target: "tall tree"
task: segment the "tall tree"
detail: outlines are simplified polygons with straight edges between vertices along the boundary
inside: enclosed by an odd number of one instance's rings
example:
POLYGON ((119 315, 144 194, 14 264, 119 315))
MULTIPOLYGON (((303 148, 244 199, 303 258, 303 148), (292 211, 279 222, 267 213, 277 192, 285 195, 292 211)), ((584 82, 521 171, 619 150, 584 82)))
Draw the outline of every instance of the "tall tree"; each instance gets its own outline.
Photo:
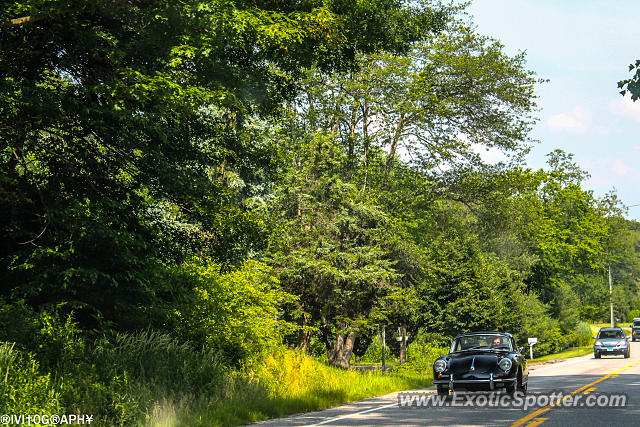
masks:
POLYGON ((505 54, 498 42, 480 35, 453 19, 444 32, 428 36, 406 55, 382 52, 374 55, 364 55, 359 59, 361 67, 358 71, 328 76, 320 72, 312 73, 306 81, 306 93, 299 98, 299 108, 308 119, 307 123, 311 130, 329 130, 338 135, 343 142, 352 166, 361 164, 366 172, 369 155, 375 147, 387 151, 386 174, 387 179, 399 152, 403 153, 410 163, 424 170, 478 161, 478 149, 497 148, 517 159, 528 150, 528 132, 535 120, 533 116, 536 107, 533 89, 536 81, 532 73, 524 69, 525 57, 522 53, 512 57, 505 54))

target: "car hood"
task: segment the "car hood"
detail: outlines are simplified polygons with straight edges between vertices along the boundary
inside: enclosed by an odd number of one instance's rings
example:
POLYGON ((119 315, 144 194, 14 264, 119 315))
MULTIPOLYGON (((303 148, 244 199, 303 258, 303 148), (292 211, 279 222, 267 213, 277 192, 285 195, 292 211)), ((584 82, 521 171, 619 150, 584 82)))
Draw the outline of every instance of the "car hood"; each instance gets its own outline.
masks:
POLYGON ((496 369, 498 362, 506 355, 503 353, 477 352, 472 352, 470 353, 450 354, 444 359, 448 359, 449 372, 456 374, 470 372, 472 365, 476 373, 487 373, 492 372, 496 369))

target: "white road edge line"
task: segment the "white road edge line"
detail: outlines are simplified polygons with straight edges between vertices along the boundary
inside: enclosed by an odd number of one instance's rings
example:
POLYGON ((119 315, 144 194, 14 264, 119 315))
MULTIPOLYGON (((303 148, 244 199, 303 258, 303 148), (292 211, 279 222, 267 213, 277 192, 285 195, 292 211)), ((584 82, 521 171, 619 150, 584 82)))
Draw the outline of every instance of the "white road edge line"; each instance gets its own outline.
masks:
POLYGON ((349 418, 383 409, 392 407, 398 405, 398 402, 390 404, 381 406, 345 415, 333 418, 328 419, 318 423, 305 426, 303 427, 312 427, 326 424, 344 419, 349 418))

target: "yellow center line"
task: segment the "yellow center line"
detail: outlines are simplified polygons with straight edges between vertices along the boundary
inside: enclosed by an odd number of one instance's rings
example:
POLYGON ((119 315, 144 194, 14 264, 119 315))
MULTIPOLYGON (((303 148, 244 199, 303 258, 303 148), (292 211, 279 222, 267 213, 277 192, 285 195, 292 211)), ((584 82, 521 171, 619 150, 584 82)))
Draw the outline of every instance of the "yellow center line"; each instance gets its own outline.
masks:
POLYGON ((601 378, 581 387, 551 403, 535 411, 516 421, 509 426, 512 427, 516 427, 521 426, 527 422, 548 411, 553 407, 559 404, 569 396, 571 396, 581 392, 594 385, 602 381, 615 376, 620 372, 631 367, 640 361, 639 359, 611 373, 606 375, 601 378))
POLYGON ((591 387, 589 388, 582 393, 584 394, 588 394, 593 391, 596 390, 596 387, 591 387))
POLYGON ((536 418, 528 423, 526 426, 527 427, 534 427, 538 426, 548 420, 548 418, 536 418))

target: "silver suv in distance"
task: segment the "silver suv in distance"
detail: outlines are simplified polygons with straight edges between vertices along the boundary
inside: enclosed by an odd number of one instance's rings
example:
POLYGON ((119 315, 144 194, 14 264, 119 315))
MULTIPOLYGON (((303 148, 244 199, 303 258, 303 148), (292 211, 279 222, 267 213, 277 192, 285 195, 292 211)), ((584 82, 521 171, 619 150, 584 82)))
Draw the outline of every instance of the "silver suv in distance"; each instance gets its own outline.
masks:
POLYGON ((598 333, 597 337, 594 337, 595 341, 593 348, 594 352, 594 357, 597 359, 604 355, 622 355, 626 358, 630 358, 630 346, 624 332, 622 328, 601 328, 598 333))

